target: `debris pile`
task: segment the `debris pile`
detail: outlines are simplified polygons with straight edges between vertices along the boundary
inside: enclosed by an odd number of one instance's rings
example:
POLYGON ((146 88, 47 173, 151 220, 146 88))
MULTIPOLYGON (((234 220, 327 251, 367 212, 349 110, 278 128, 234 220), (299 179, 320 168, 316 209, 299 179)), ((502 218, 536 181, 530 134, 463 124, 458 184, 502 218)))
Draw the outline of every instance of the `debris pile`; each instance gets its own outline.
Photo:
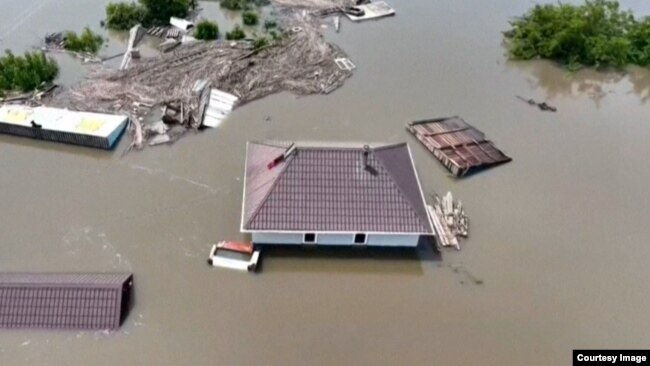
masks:
POLYGON ((444 247, 453 247, 460 250, 458 237, 467 238, 469 231, 469 219, 465 213, 462 204, 460 200, 454 201, 452 194, 449 191, 442 199, 437 195, 433 195, 433 205, 428 205, 427 207, 434 226, 439 243, 444 247))
MULTIPOLYGON (((352 71, 339 69, 334 59, 346 56, 338 47, 325 41, 315 25, 309 21, 309 15, 292 14, 284 18, 286 29, 299 27, 300 31, 288 34, 267 46, 256 49, 248 42, 197 42, 179 47, 172 53, 149 59, 143 59, 137 64, 125 70, 95 70, 88 79, 53 99, 50 104, 77 110, 89 110, 114 113, 129 113, 133 122, 140 123, 154 106, 189 105, 193 97, 193 87, 198 80, 208 80, 212 86, 238 97, 240 105, 280 91, 289 91, 298 95, 327 94, 342 86, 352 71)), ((181 117, 181 125, 196 127, 194 123, 186 124, 181 117)), ((136 147, 142 147, 142 142, 135 138, 136 147)))

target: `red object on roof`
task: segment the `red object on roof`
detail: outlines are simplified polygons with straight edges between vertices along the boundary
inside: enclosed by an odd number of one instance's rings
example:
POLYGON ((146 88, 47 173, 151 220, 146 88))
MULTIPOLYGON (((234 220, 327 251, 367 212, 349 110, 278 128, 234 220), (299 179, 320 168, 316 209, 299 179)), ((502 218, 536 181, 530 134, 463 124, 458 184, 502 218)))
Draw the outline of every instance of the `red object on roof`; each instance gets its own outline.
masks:
POLYGON ((229 250, 235 252, 248 254, 252 254, 254 250, 254 245, 251 243, 242 242, 226 241, 222 241, 217 244, 217 249, 229 250))
POLYGON ((130 273, 0 273, 0 328, 48 328, 97 330, 118 328, 128 313, 134 276, 130 273))

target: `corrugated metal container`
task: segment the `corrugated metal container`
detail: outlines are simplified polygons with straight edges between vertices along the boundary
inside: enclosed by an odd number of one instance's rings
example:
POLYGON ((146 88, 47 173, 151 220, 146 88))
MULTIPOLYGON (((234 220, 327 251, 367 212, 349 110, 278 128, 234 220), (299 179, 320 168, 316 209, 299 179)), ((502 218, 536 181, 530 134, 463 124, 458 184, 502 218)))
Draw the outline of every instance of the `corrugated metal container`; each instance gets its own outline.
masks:
POLYGON ((0 328, 48 328, 97 330, 118 328, 127 315, 131 304, 133 281, 133 275, 129 273, 0 273, 0 328))
POLYGON ((45 107, 32 107, 16 105, 5 105, 0 108, 0 133, 9 134, 51 141, 108 149, 112 148, 124 130, 128 121, 128 117, 117 115, 83 112, 78 112, 61 109, 45 107))

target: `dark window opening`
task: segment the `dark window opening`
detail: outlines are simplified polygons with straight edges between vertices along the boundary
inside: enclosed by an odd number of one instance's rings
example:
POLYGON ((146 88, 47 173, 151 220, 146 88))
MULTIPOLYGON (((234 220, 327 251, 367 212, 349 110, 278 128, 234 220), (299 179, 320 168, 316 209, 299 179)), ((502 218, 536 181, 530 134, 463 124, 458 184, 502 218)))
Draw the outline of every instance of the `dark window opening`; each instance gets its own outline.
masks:
POLYGON ((314 233, 305 233, 303 239, 304 243, 315 243, 316 241, 316 234, 314 233))
POLYGON ((355 234, 354 239, 354 243, 357 244, 365 244, 366 242, 366 234, 355 234))

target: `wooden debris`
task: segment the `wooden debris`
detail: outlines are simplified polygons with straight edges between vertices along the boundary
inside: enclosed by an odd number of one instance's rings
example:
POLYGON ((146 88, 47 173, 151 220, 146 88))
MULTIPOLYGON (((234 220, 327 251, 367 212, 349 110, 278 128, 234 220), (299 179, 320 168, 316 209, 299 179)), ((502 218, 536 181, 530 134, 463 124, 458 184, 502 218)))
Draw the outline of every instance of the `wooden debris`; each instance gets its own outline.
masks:
POLYGON ((486 139, 484 133, 467 123, 459 117, 450 117, 412 122, 407 125, 407 130, 413 134, 454 176, 461 177, 494 166, 513 160, 500 150, 490 141, 486 139))
POLYGON ((515 96, 519 99, 523 101, 532 106, 537 106, 540 110, 545 111, 556 112, 557 108, 548 104, 545 102, 538 103, 533 99, 527 99, 523 97, 519 96, 515 96))
POLYGON ((453 247, 460 251, 459 237, 468 238, 469 228, 469 219, 465 213, 461 201, 454 201, 450 191, 442 199, 437 195, 433 195, 433 205, 427 205, 427 209, 432 220, 438 241, 442 247, 453 247))

